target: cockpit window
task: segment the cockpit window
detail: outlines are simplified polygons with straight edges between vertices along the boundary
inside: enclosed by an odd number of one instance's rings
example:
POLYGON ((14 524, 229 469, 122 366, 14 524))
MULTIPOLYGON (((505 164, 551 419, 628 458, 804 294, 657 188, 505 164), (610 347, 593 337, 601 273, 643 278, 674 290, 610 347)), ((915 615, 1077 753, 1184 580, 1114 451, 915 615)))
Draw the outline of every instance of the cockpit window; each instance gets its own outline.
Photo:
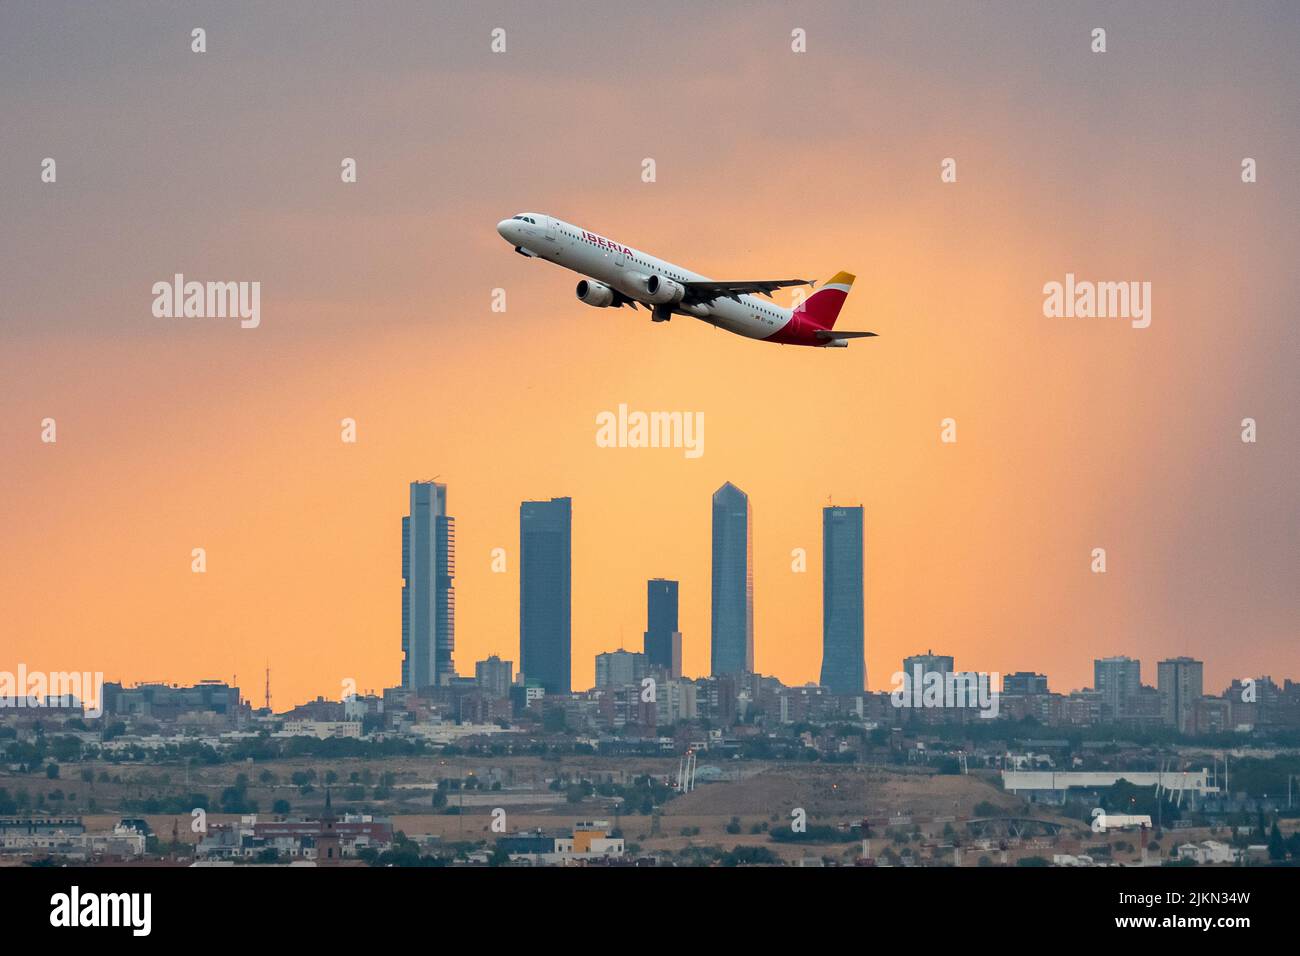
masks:
POLYGON ((521 215, 517 215, 511 218, 517 220, 524 221, 528 223, 536 225, 536 221, 532 218, 521 215))

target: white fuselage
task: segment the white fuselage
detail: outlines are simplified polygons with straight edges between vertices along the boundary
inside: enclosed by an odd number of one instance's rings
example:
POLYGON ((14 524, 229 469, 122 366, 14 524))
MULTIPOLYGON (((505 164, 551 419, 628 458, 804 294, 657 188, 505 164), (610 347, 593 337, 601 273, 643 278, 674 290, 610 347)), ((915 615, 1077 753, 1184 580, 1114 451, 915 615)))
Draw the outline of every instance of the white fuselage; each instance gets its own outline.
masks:
MULTIPOLYGON (((551 261, 598 282, 650 308, 654 307, 645 286, 652 275, 680 282, 711 280, 707 277, 572 224, 543 214, 528 213, 497 225, 500 234, 526 254, 551 261)), ((757 296, 743 294, 733 298, 723 296, 704 306, 686 305, 673 307, 676 313, 690 315, 734 333, 757 339, 766 339, 777 333, 790 322, 793 312, 757 296)))

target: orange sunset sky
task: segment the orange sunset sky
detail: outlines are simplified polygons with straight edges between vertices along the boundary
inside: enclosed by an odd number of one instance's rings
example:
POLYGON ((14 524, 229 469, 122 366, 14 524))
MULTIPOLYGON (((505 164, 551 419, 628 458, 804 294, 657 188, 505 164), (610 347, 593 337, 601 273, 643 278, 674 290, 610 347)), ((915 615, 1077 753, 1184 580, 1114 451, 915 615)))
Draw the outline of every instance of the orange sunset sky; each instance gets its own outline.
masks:
POLYGON ((117 4, 56 14, 37 4, 0 11, 0 670, 101 670, 110 681, 237 679, 258 703, 268 661, 277 710, 308 697, 397 684, 400 664, 400 528, 409 481, 439 476, 457 522, 457 670, 493 652, 518 662, 518 506, 522 499, 573 496, 573 682, 590 687, 596 652, 641 646, 647 577, 679 578, 686 672, 708 673, 710 493, 728 479, 749 493, 754 514, 755 666, 792 684, 817 679, 821 656, 821 506, 865 505, 868 685, 884 690, 903 656, 934 647, 968 669, 1047 672, 1054 691, 1089 685, 1094 657, 1132 653, 1154 684, 1156 659, 1184 653, 1205 659, 1207 693, 1246 675, 1300 678, 1297 330, 1299 15, 1288 4, 1115 4, 1081 9, 1034 4, 669 4, 641 12, 598 4, 352 5, 117 4), (574 299, 575 274, 512 254, 493 226, 521 210, 547 212, 722 280, 857 274, 839 324, 881 334, 843 350, 798 349, 745 340, 684 317, 653 325, 645 312, 588 309, 574 299), (194 279, 261 281, 261 327, 241 330, 236 320, 153 318, 151 285, 178 272, 194 279), (705 454, 596 447, 595 415, 619 407, 705 413, 705 454), (1043 285, 1066 276, 1152 283, 1152 323, 1043 317, 1043 285), (1108 53, 1089 52, 1092 27, 1108 29, 1108 53), (208 53, 190 53, 192 27, 207 28, 208 53), (358 420, 358 444, 340 442, 342 418, 358 420), (1259 182, 1241 183, 1242 157, 1258 160, 1259 182), (357 158, 358 183, 340 182, 342 158, 357 158), (190 573, 192 548, 207 549, 208 573, 190 573), (507 30, 507 53, 489 52, 492 28, 507 30), (1107 549, 1108 573, 1090 573, 1094 547, 1107 549), (1242 418, 1257 419, 1258 443, 1240 441, 1242 418), (807 29, 808 53, 790 52, 793 28, 807 29), (42 158, 57 159, 57 183, 40 182, 42 158), (943 158, 957 159, 958 182, 940 183, 943 158), (57 444, 40 442, 43 418, 57 419, 57 444), (507 548, 507 573, 491 572, 492 548, 507 548), (808 573, 791 572, 795 547, 808 549, 808 573), (938 440, 946 417, 957 420, 957 444, 938 440), (507 312, 491 312, 492 289, 506 289, 507 312), (657 182, 641 182, 644 158, 656 160, 657 182))

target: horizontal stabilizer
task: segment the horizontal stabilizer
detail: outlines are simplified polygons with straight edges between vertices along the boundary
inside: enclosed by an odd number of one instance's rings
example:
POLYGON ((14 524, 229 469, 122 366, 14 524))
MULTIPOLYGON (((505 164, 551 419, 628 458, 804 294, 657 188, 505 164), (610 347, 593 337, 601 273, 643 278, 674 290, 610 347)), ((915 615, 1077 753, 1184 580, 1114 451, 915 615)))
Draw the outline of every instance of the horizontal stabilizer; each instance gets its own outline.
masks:
POLYGON ((823 341, 841 339, 868 337, 876 337, 877 333, 865 331, 818 330, 814 333, 818 339, 823 341))

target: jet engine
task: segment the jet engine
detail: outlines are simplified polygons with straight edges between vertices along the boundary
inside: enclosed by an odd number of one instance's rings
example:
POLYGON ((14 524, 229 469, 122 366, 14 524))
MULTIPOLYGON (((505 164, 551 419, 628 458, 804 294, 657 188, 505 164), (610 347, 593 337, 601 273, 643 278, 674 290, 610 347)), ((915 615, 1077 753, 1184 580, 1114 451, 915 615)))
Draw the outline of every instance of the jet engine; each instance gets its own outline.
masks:
POLYGON ((664 278, 658 275, 651 275, 646 281, 645 285, 648 301, 656 305, 673 304, 679 303, 685 295, 685 288, 673 280, 664 278))
POLYGON ((584 279, 577 284, 576 293, 579 300, 588 305, 601 308, 610 306, 614 300, 614 292, 610 287, 598 282, 584 279))

